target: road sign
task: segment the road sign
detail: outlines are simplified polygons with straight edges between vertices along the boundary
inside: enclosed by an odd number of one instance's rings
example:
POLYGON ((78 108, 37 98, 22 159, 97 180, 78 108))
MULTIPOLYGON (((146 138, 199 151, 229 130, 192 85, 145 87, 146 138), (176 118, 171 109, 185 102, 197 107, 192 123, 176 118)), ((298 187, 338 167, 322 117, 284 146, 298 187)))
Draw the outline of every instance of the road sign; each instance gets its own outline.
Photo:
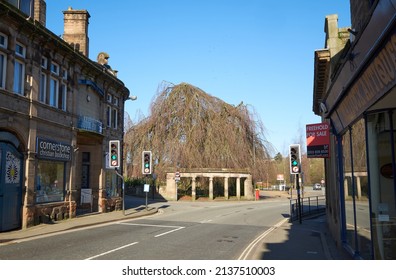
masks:
POLYGON ((180 172, 176 172, 175 175, 175 180, 176 182, 180 181, 180 172))

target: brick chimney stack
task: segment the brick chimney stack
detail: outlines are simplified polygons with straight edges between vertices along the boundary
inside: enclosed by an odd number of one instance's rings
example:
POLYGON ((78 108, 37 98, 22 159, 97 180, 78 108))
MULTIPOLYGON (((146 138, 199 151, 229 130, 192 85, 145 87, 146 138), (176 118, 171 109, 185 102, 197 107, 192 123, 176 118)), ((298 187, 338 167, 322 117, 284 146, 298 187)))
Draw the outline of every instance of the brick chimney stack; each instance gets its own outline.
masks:
POLYGON ((34 1, 34 13, 33 15, 35 20, 37 21, 45 27, 46 25, 46 2, 43 0, 37 0, 39 1, 34 1))
POLYGON ((89 20, 90 16, 87 10, 73 10, 70 6, 67 11, 63 11, 64 17, 64 30, 63 39, 68 43, 74 46, 75 50, 80 51, 84 55, 88 57, 89 55, 89 47, 88 28, 89 20))

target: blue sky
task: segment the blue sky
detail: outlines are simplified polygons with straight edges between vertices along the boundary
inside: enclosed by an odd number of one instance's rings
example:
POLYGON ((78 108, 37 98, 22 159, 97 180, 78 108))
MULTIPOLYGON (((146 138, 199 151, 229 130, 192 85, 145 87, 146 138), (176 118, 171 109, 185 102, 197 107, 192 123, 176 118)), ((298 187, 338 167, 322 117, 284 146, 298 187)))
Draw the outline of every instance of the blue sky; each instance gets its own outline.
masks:
POLYGON ((59 35, 63 34, 63 11, 68 8, 88 10, 91 15, 88 34, 90 42, 89 57, 96 62, 97 53, 104 51, 110 55, 109 64, 112 68, 118 70, 118 76, 138 99, 126 102, 126 111, 135 122, 141 115, 148 116, 151 103, 163 81, 177 84, 184 82, 192 84, 232 105, 237 105, 242 101, 253 106, 267 129, 267 140, 272 143, 276 151, 286 155, 290 144, 297 143, 301 136, 305 137, 305 125, 320 122, 320 118, 312 113, 314 50, 324 48, 324 20, 326 15, 339 14, 339 27, 350 26, 349 0, 307 0, 303 1, 287 0, 281 1, 259 0, 116 0, 109 1, 91 0, 47 0, 47 28, 59 35))

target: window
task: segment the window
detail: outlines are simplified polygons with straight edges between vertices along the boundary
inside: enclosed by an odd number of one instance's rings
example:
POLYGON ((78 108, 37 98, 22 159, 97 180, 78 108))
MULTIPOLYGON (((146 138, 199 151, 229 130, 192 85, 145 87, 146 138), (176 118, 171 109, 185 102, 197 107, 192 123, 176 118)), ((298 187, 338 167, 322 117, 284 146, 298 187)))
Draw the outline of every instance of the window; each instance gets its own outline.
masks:
POLYGON ((371 215, 373 248, 374 259, 381 260, 379 259, 396 260, 396 195, 394 169, 396 162, 394 154, 396 147, 396 111, 377 112, 367 115, 367 136, 370 179, 371 215))
POLYGON ((343 137, 344 167, 344 185, 345 207, 346 235, 348 244, 365 259, 371 259, 371 235, 370 222, 369 193, 366 150, 365 138, 366 132, 364 119, 361 119, 351 127, 343 137))
POLYGON ((6 72, 6 62, 7 58, 6 55, 0 52, 0 88, 5 88, 6 72))
POLYGON ((106 108, 106 115, 107 123, 107 127, 111 127, 111 108, 112 107, 108 106, 106 108))
POLYGON ((58 108, 64 111, 66 111, 67 92, 67 86, 64 84, 62 84, 60 88, 60 90, 58 100, 58 108))
POLYGON ((50 81, 50 89, 49 104, 50 106, 57 107, 58 101, 58 93, 59 89, 58 85, 59 83, 57 79, 51 78, 50 81))
POLYGON ((118 110, 113 108, 112 113, 112 120, 111 118, 112 123, 112 127, 115 129, 117 129, 118 125, 118 110))
POLYGON ((60 162, 43 160, 39 160, 38 162, 36 182, 36 202, 39 203, 51 202, 62 201, 64 200, 65 178, 65 162, 60 162))
POLYGON ((110 103, 112 102, 112 95, 108 94, 107 97, 107 102, 110 103))
POLYGON ((113 100, 113 104, 116 106, 120 105, 119 104, 119 99, 116 97, 114 97, 113 100))
POLYGON ((13 91, 18 94, 23 95, 24 89, 24 83, 25 67, 24 63, 18 60, 15 60, 14 67, 14 78, 13 91))
POLYGON ((40 80, 40 84, 39 101, 45 103, 46 103, 46 95, 47 81, 47 77, 45 73, 41 73, 40 80))
POLYGON ((31 16, 32 14, 33 4, 33 0, 8 0, 6 1, 10 3, 19 9, 24 13, 27 15, 31 16))
POLYGON ((7 40, 7 36, 3 35, 5 34, 0 33, 0 88, 5 88, 6 72, 6 66, 7 58, 6 54, 1 52, 1 48, 2 48, 6 49, 8 44, 7 40))
MULTIPOLYGON (((24 89, 25 68, 25 65, 23 61, 18 59, 15 59, 14 64, 14 78, 13 91, 18 94, 23 95, 24 89)), ((16 43, 15 53, 17 57, 25 58, 26 54, 26 48, 22 45, 18 43, 16 43)))
POLYGON ((59 66, 55 63, 52 62, 51 65, 51 73, 52 73, 59 76, 59 66))
POLYGON ((7 36, 3 35, 5 34, 0 33, 0 47, 5 48, 7 48, 8 43, 7 38, 7 36))
POLYGON ((19 56, 25 58, 26 54, 26 52, 25 54, 26 50, 25 47, 20 44, 17 43, 16 46, 15 52, 17 56, 19 56))
POLYGON ((67 80, 67 75, 68 73, 66 69, 63 69, 62 72, 62 78, 63 80, 67 80))
POLYGON ((121 194, 121 190, 119 186, 119 179, 117 175, 110 171, 106 171, 106 193, 107 197, 119 197, 121 194))
POLYGON ((47 58, 43 57, 42 56, 41 63, 41 68, 43 69, 47 69, 47 65, 48 61, 47 58))

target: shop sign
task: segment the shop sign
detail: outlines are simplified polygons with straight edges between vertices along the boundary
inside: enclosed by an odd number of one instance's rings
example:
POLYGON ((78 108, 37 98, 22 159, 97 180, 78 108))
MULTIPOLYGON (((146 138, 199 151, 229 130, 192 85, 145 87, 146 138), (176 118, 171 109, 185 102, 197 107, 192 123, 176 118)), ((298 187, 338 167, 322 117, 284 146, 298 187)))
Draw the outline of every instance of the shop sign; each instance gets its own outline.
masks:
POLYGON ((67 144, 37 137, 37 148, 36 146, 37 157, 40 159, 44 159, 60 161, 70 161, 71 159, 72 150, 72 146, 67 144))
POLYGON ((328 123, 318 123, 316 124, 312 124, 306 125, 306 130, 307 152, 307 158, 329 158, 330 142, 330 131, 328 123))
POLYGON ((362 114, 365 110, 371 106, 388 92, 392 88, 396 85, 396 77, 395 73, 396 65, 396 27, 385 41, 380 50, 376 52, 357 80, 352 85, 348 90, 347 94, 342 101, 331 118, 334 124, 336 131, 340 132, 362 114))

